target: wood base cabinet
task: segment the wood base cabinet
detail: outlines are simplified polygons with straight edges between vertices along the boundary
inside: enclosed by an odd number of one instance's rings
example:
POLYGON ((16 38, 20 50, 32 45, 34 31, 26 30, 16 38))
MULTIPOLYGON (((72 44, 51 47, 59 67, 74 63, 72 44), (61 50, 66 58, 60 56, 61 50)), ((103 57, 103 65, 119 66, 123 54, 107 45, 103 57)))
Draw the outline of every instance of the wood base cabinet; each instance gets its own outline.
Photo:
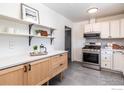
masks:
POLYGON ((41 85, 45 83, 55 76, 62 72, 66 69, 67 69, 68 62, 67 61, 67 53, 62 53, 64 54, 61 54, 51 57, 39 60, 32 62, 22 65, 9 68, 2 70, 0 70, 0 85, 41 85))
POLYGON ((29 64, 28 78, 28 85, 36 85, 43 84, 50 79, 49 78, 48 76, 49 74, 49 65, 50 59, 48 58, 49 59, 40 60, 29 64))
POLYGON ((68 65, 67 58, 67 53, 63 54, 62 54, 52 57, 51 56, 50 69, 51 69, 50 72, 50 76, 51 78, 55 76, 66 69, 67 69, 68 65))
POLYGON ((0 71, 0 85, 24 85, 24 68, 23 67, 25 66, 22 65, 20 66, 10 68, 0 71))

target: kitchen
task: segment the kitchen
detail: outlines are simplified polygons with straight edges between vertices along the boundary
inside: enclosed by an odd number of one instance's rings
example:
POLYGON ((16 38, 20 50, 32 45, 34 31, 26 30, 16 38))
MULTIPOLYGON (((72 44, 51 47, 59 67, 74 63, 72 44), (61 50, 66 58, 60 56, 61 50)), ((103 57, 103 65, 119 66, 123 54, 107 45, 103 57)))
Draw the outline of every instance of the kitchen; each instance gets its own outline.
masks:
POLYGON ((124 85, 124 39, 124 4, 119 3, 117 4, 110 3, 110 4, 105 3, 101 4, 83 3, 77 4, 67 3, 63 4, 51 3, 36 4, 26 3, 25 4, 21 3, 0 3, 0 39, 1 45, 0 52, 0 85, 124 85), (71 40, 71 44, 70 48, 72 52, 65 50, 66 42, 68 41, 65 37, 65 27, 71 28, 71 40), (70 60, 68 60, 68 55, 71 55, 70 60), (94 11, 90 13, 89 10, 93 10, 94 11))

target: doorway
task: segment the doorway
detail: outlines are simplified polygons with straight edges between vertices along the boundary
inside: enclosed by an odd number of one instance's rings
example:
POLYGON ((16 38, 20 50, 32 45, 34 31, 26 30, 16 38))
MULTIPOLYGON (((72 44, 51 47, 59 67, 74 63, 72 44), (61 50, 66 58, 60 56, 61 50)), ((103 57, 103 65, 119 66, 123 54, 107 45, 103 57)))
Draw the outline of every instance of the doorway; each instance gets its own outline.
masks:
POLYGON ((69 28, 71 27, 65 26, 65 50, 68 51, 68 62, 71 62, 71 30, 73 29, 69 28))

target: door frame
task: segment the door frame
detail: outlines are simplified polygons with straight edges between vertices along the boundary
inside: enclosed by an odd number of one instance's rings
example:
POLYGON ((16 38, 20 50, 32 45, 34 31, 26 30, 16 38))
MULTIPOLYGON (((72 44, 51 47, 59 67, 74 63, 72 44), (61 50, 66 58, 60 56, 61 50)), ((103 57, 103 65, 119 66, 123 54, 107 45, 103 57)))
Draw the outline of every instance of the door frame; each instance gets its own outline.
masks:
MULTIPOLYGON (((70 41, 71 45, 71 57, 70 61, 72 62, 72 28, 68 26, 65 25, 65 30, 66 32, 66 28, 70 29, 71 37, 70 35, 71 41, 71 43, 70 41)), ((64 48, 65 50, 65 45, 64 48)))

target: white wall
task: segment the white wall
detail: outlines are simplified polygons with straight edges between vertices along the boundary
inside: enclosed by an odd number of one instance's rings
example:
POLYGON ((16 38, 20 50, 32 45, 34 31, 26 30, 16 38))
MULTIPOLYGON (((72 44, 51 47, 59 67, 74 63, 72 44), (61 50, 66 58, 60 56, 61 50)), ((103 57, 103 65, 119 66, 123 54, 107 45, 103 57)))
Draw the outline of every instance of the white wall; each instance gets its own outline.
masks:
MULTIPOLYGON (((54 34, 55 38, 55 40, 53 46, 56 49, 63 50, 64 48, 64 28, 65 24, 67 26, 73 27, 72 30, 72 60, 75 61, 82 61, 82 53, 81 49, 84 45, 85 39, 83 39, 84 24, 88 23, 88 21, 79 22, 75 23, 72 23, 72 22, 61 15, 50 9, 44 5, 42 4, 33 4, 29 3, 31 4, 26 4, 28 5, 38 10, 39 10, 40 14, 40 24, 47 26, 53 27, 57 29, 56 30, 54 34)), ((4 57, 7 56, 20 54, 26 52, 30 49, 28 45, 28 38, 26 37, 20 37, 6 36, 0 35, 0 57, 4 57), (9 41, 14 41, 14 49, 10 49, 9 46, 9 41)), ((0 14, 5 15, 16 18, 20 19, 21 17, 21 11, 20 4, 12 4, 0 3, 0 14)), ((0 31, 2 31, 7 27, 13 27, 20 31, 25 32, 29 31, 28 30, 27 25, 21 24, 16 23, 3 20, 0 19, 0 31)), ((43 43, 48 47, 49 47, 48 49, 50 49, 50 47, 49 40, 39 39, 34 38, 32 41, 32 45, 43 43)), ((124 17, 124 14, 119 15, 109 17, 99 18, 98 17, 97 22, 102 21, 111 20, 115 19, 122 18, 124 17)))
MULTIPOLYGON (((84 25, 89 23, 89 20, 87 20, 85 21, 73 23, 73 34, 72 32, 73 38, 72 37, 73 43, 72 47, 73 45, 73 51, 72 49, 73 53, 73 61, 78 61, 82 62, 82 50, 81 50, 84 45, 85 41, 84 37, 83 39, 84 25)), ((100 22, 104 21, 113 20, 124 18, 124 14, 120 14, 118 15, 111 16, 100 18, 98 18, 97 17, 96 22, 100 22)), ((122 38, 121 40, 116 40, 116 44, 117 43, 123 42, 122 38)), ((110 40, 107 40, 105 41, 104 39, 104 43, 105 42, 110 42, 110 40)), ((111 41, 115 41, 113 40, 111 40, 111 41)))
MULTIPOLYGON (((43 25, 56 28, 55 32, 54 33, 55 38, 53 46, 55 49, 62 50, 64 49, 64 31, 65 25, 71 27, 72 27, 72 23, 71 21, 67 19, 63 16, 50 9, 44 5, 42 4, 36 4, 38 3, 33 4, 29 3, 31 4, 26 4, 38 10, 40 14, 39 13, 40 19, 40 24, 43 25)), ((0 35, 0 53, 0 57, 10 56, 15 55, 26 52, 28 52, 29 48, 28 43, 28 38, 26 37, 20 37, 6 36, 0 35), (10 41, 14 41, 14 48, 12 49, 9 48, 9 43, 10 41)), ((20 4, 12 4, 0 3, 0 14, 16 18, 20 19, 21 17, 21 11, 20 4)), ((28 29, 27 25, 21 24, 16 24, 18 23, 2 20, 0 18, 0 27, 1 27, 0 31, 6 30, 4 29, 7 27, 13 27, 17 29, 19 30, 17 31, 22 31, 27 32, 28 30, 28 29)), ((32 45, 37 44, 43 43, 47 46, 51 45, 50 44, 49 40, 39 39, 34 38, 32 41, 32 45)))
POLYGON ((72 52, 73 58, 72 56, 73 59, 71 60, 76 61, 82 61, 82 48, 84 45, 85 39, 83 38, 83 34, 84 24, 85 24, 88 22, 86 21, 82 22, 76 23, 73 24, 72 37, 73 37, 72 40, 72 50, 73 48, 72 52))

